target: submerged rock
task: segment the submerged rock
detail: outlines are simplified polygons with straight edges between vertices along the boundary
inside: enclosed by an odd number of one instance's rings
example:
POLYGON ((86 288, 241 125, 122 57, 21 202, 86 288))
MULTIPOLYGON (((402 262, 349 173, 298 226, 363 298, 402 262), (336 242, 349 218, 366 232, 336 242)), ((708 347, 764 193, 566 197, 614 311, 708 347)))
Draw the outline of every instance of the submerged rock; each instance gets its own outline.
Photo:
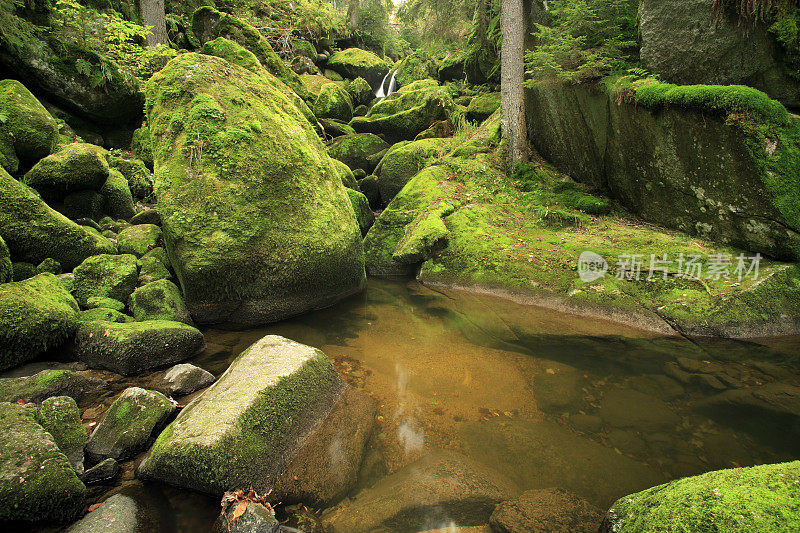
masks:
POLYGON ((88 377, 70 370, 62 369, 55 369, 51 370, 44 370, 30 376, 0 379, 0 401, 15 402, 21 401, 26 402, 40 402, 45 399, 54 396, 68 396, 78 400, 91 391, 106 387, 106 382, 98 378, 88 377))
POLYGON ((157 193, 163 223, 165 243, 194 321, 201 324, 225 322, 240 325, 263 324, 327 305, 362 289, 365 280, 360 234, 341 180, 319 139, 296 107, 276 87, 277 80, 267 73, 256 74, 215 57, 183 53, 148 82, 148 119, 155 148, 157 193), (181 130, 170 126, 177 116, 184 122, 181 130), (203 157, 198 158, 197 136, 203 141, 203 157))
POLYGON ((74 338, 72 350, 76 358, 93 368, 102 368, 125 375, 132 375, 147 370, 186 360, 204 348, 204 338, 200 331, 183 323, 167 321, 155 321, 122 323, 97 321, 81 323, 74 338))
POLYGON ((66 396, 49 397, 42 402, 36 413, 36 420, 53 438, 56 444, 65 455, 79 476, 84 472, 84 447, 87 442, 87 434, 81 423, 80 413, 76 402, 72 397, 66 396))
POLYGON ((138 288, 131 294, 128 305, 136 321, 159 320, 166 320, 180 322, 190 325, 194 325, 188 310, 178 287, 170 281, 164 279, 146 284, 138 288))
POLYGON ((77 326, 78 310, 77 302, 63 287, 55 275, 47 273, 37 275, 27 280, 0 285, 0 371, 12 368, 34 359, 48 350, 64 343, 75 331, 77 326))
POLYGON ((112 533, 157 532, 161 530, 157 519, 150 514, 149 510, 145 508, 132 497, 124 493, 119 493, 111 496, 77 522, 68 528, 64 533, 94 533, 101 531, 112 533))
POLYGON ((166 371, 163 377, 163 386, 169 395, 186 395, 207 387, 213 383, 216 379, 213 374, 203 369, 188 363, 176 365, 166 371))
POLYGON ((564 489, 552 488, 526 491, 518 498, 500 503, 491 515, 490 522, 493 531, 497 533, 596 533, 603 516, 603 511, 574 494, 564 489))
POLYGON ((168 418, 175 410, 175 404, 161 393, 136 387, 130 387, 114 400, 93 432, 85 448, 87 456, 96 462, 109 458, 121 461, 131 458, 144 449, 151 437, 165 425, 168 418))
POLYGON ((666 403, 654 397, 629 389, 619 389, 608 392, 600 403, 600 407, 597 413, 607 424, 619 428, 632 428, 644 432, 655 432, 673 429, 680 423, 680 417, 673 412, 666 403))
POLYGON ((70 271, 88 257, 99 254, 115 252, 114 245, 107 239, 88 228, 78 225, 52 209, 29 188, 11 177, 4 170, 0 168, 0 232, 15 260, 37 264, 50 257, 58 261, 65 271, 70 271))
POLYGON ((266 336, 243 352, 214 384, 185 408, 161 434, 138 468, 140 476, 220 496, 224 491, 251 488, 263 494, 277 487, 283 502, 303 500, 315 504, 329 503, 332 496, 340 496, 352 487, 372 423, 371 411, 366 419, 363 409, 354 410, 345 384, 322 351, 276 336, 266 336), (301 480, 304 472, 313 472, 313 476, 301 480), (331 454, 331 450, 341 450, 342 454, 331 454))
POLYGON ((614 532, 667 531, 678 530, 693 531, 796 531, 800 526, 800 461, 715 471, 670 482, 619 499, 608 511, 600 531, 604 533, 614 532))
POLYGON ((424 525, 453 523, 459 526, 471 526, 485 524, 497 504, 518 494, 518 488, 505 477, 457 453, 440 451, 423 457, 357 494, 351 499, 326 512, 323 516, 323 523, 334 533, 353 533, 383 530, 402 531, 421 531, 424 525))
POLYGON ((66 456, 59 450, 51 435, 35 422, 33 410, 14 404, 0 403, 0 432, 3 436, 3 445, 0 452, 0 521, 45 522, 67 522, 77 517, 85 509, 86 489, 77 476, 66 456))

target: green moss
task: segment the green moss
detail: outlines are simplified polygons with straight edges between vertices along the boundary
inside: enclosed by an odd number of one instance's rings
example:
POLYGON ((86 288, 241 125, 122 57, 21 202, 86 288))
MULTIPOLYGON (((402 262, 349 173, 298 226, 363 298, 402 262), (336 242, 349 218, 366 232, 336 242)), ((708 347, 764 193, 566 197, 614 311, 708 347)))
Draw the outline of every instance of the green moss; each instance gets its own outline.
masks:
POLYGON ((329 84, 336 83, 328 78, 317 74, 301 74, 300 78, 304 85, 312 96, 314 98, 318 97, 323 86, 329 84))
POLYGON ((607 520, 611 522, 614 531, 680 531, 707 532, 730 531, 793 531, 800 528, 800 461, 716 471, 670 482, 620 499, 610 508, 607 520))
POLYGON ((0 284, 10 282, 13 280, 13 269, 9 251, 4 240, 0 236, 0 284))
POLYGON ((109 298, 125 303, 137 284, 138 274, 136 257, 130 254, 118 255, 104 254, 88 258, 74 269, 73 292, 80 305, 86 306, 90 297, 109 298))
POLYGON ((499 109, 500 105, 500 92, 480 94, 471 99, 466 111, 466 116, 468 120, 482 122, 490 117, 493 113, 499 109))
POLYGON ((402 88, 418 80, 433 79, 437 76, 437 65, 435 60, 423 52, 418 51, 413 53, 399 62, 396 67, 397 74, 396 77, 397 81, 402 88))
POLYGON ((152 224, 138 224, 123 229, 118 235, 118 246, 120 254, 131 254, 138 258, 142 257, 149 251, 159 246, 162 238, 162 230, 159 226, 152 224))
POLYGON ((146 202, 151 202, 154 200, 153 195, 153 178, 145 163, 140 159, 131 159, 113 155, 109 156, 109 163, 110 167, 122 173, 126 180, 131 193, 134 199, 146 202))
POLYGON ((359 77, 354 80, 350 81, 345 84, 345 88, 352 100, 354 106, 368 104, 374 97, 373 91, 369 83, 363 78, 359 77))
POLYGON ((69 192, 85 190, 99 190, 109 176, 109 167, 107 159, 107 152, 101 147, 85 143, 72 143, 61 149, 56 153, 43 158, 24 176, 23 181, 41 193, 47 198, 58 198, 69 192))
POLYGON ((131 296, 129 306, 133 315, 137 321, 158 320, 168 320, 182 322, 192 325, 193 323, 188 310, 178 287, 173 283, 167 280, 159 280, 144 285, 136 289, 131 296))
POLYGON ((124 303, 114 299, 105 297, 91 297, 87 299, 85 306, 89 310, 98 308, 114 310, 120 312, 124 311, 125 307, 124 303))
POLYGON ((366 134, 346 135, 338 137, 332 141, 328 148, 328 154, 335 159, 344 163, 351 169, 362 169, 368 172, 374 168, 377 162, 373 163, 371 157, 388 149, 390 145, 375 134, 366 134))
POLYGON ((387 204, 405 185, 410 179, 431 162, 444 155, 451 143, 448 139, 424 139, 416 141, 395 144, 386 154, 381 161, 375 171, 378 181, 382 201, 387 204))
POLYGON ((322 85, 319 94, 314 103, 312 109, 316 116, 324 118, 330 118, 339 120, 343 122, 349 122, 352 118, 352 104, 350 96, 344 89, 333 83, 322 85))
POLYGON ((0 369, 12 368, 33 359, 47 350, 59 346, 75 331, 78 307, 72 296, 64 290, 57 278, 51 274, 40 274, 27 280, 0 285, 0 369))
POLYGON ((317 52, 313 45, 308 41, 303 39, 293 38, 291 40, 291 45, 294 50, 296 54, 303 56, 315 61, 317 56, 317 52))
POLYGON ((17 80, 0 80, 0 152, 7 162, 2 166, 11 172, 16 172, 13 163, 17 158, 31 164, 55 151, 58 137, 58 123, 27 88, 17 80))
POLYGON ((347 192, 351 202, 362 235, 366 235, 369 229, 374 222, 375 218, 373 213, 369 206, 369 202, 365 195, 353 189, 348 188, 347 192))
POLYGON ((116 170, 111 170, 107 179, 99 191, 101 195, 105 198, 104 212, 113 218, 126 220, 131 218, 135 213, 133 197, 126 178, 122 173, 116 170))
POLYGON ((152 168, 153 164, 153 154, 150 139, 149 128, 145 125, 133 131, 131 146, 131 150, 134 155, 140 159, 147 165, 152 168))
POLYGON ((343 185, 349 189, 356 191, 358 190, 358 184, 356 179, 351 169, 344 163, 338 160, 334 159, 333 162, 336 168, 340 175, 341 179, 343 185))
POLYGON ((219 37, 204 44, 200 51, 202 53, 223 58, 232 63, 240 66, 252 72, 257 73, 261 70, 262 66, 258 59, 254 54, 237 43, 223 37, 219 37))
POLYGON ((83 455, 83 448, 87 441, 87 434, 81 423, 80 413, 76 401, 68 396, 58 396, 46 399, 36 411, 36 420, 53 438, 59 449, 69 457, 77 453, 82 461, 83 455))
POLYGON ((81 322, 93 322, 100 321, 121 323, 125 323, 134 321, 133 318, 122 313, 121 310, 117 310, 110 308, 96 307, 81 312, 78 321, 81 322))
POLYGON ((383 78, 389 71, 389 65, 383 60, 373 53, 359 48, 348 48, 348 49, 337 51, 331 56, 327 64, 327 68, 337 72, 346 78, 353 79, 361 77, 368 81, 372 87, 376 87, 381 82, 383 78))

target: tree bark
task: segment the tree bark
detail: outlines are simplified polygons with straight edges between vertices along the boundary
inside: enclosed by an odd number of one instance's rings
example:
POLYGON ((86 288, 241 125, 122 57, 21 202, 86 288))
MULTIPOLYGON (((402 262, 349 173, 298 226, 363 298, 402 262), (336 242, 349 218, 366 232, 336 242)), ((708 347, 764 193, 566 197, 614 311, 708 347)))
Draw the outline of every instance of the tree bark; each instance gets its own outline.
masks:
POLYGON ((502 38, 501 61, 501 121, 503 133, 508 142, 508 162, 511 167, 527 158, 528 151, 524 104, 524 67, 523 58, 524 36, 526 25, 524 15, 523 0, 502 0, 501 9, 501 28, 502 38))
POLYGON ((142 19, 143 25, 150 28, 151 33, 147 35, 146 42, 148 47, 160 45, 167 45, 169 44, 166 26, 164 0, 139 0, 139 9, 142 19))
POLYGON ((348 10, 349 25, 352 30, 356 30, 359 24, 360 0, 351 0, 349 5, 348 10))

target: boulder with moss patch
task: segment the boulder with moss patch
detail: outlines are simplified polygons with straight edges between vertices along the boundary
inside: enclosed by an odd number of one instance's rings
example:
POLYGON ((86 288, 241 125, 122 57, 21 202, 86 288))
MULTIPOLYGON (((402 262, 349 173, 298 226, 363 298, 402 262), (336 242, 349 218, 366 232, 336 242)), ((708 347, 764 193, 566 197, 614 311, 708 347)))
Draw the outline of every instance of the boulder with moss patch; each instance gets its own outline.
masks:
POLYGON ((103 185, 99 190, 104 199, 104 207, 103 212, 114 218, 126 220, 131 218, 135 213, 133 198, 128 182, 124 175, 117 170, 111 170, 108 177, 103 185))
POLYGON ((67 369, 54 369, 50 370, 44 370, 30 376, 0 379, 0 401, 17 402, 21 400, 26 403, 31 402, 40 402, 47 398, 54 396, 69 396, 79 400, 88 393, 105 387, 106 383, 101 379, 87 376, 67 369))
POLYGON ((345 78, 352 79, 363 78, 369 83, 371 87, 377 87, 389 71, 389 64, 373 53, 359 48, 350 48, 338 51, 333 54, 328 61, 327 68, 337 72, 345 78))
POLYGON ((85 143, 71 143, 57 152, 42 159, 24 176, 23 182, 40 192, 47 199, 62 198, 69 193, 85 190, 99 190, 106 181, 109 175, 109 167, 107 159, 107 152, 101 147, 85 143))
MULTIPOLYGON (((132 159, 118 156, 113 154, 109 156, 109 163, 110 167, 122 173, 126 180, 131 193, 134 199, 146 202, 152 201, 153 191, 153 179, 152 174, 141 159, 132 159)), ((110 213, 111 216, 116 216, 110 213)))
POLYGON ((772 464, 715 471, 674 481, 621 498, 608 510, 600 532, 667 531, 794 531, 800 528, 800 461, 772 464))
POLYGON ((487 119, 500 108, 500 92, 479 94, 474 97, 470 101, 465 114, 467 120, 478 122, 482 122, 487 119))
POLYGON ((131 254, 138 258, 143 257, 145 254, 159 246, 162 236, 162 228, 153 224, 140 224, 130 226, 120 231, 117 237, 119 252, 122 254, 131 254))
POLYGON ((313 110, 316 116, 324 118, 329 118, 339 120, 343 122, 348 122, 352 119, 353 109, 350 95, 343 89, 334 83, 330 83, 323 86, 313 105, 313 110))
POLYGON ((165 371, 161 385, 166 392, 171 395, 186 395, 207 387, 214 383, 215 379, 214 375, 207 371, 191 364, 186 363, 176 365, 165 371))
POLYGON ((0 403, 0 432, 4 436, 0 456, 0 521, 43 522, 67 522, 75 519, 85 508, 86 488, 78 478, 66 456, 61 452, 51 436, 34 420, 34 411, 21 406, 7 403, 0 403))
POLYGON ((374 408, 363 395, 343 382, 324 353, 316 349, 276 336, 266 336, 243 352, 214 384, 185 408, 161 434, 139 467, 139 475, 219 496, 225 491, 246 485, 261 493, 276 489, 271 496, 285 502, 302 501, 316 504, 329 502, 344 495, 353 484, 371 427, 374 408), (335 444, 343 453, 332 455, 327 453, 335 444))
POLYGON ((0 169, 0 233, 15 260, 37 264, 49 257, 56 259, 66 271, 70 271, 89 256, 105 253, 113 253, 116 249, 111 242, 89 228, 78 225, 52 209, 29 188, 11 177, 4 170, 0 169))
POLYGON ((450 143, 448 139, 438 139, 434 138, 396 144, 388 151, 379 164, 375 171, 382 201, 387 204, 399 193, 409 180, 431 162, 440 156, 446 149, 450 143))
POLYGON ((369 83, 363 77, 359 77, 354 80, 350 81, 344 85, 351 98, 354 107, 368 104, 374 97, 373 90, 369 83))
POLYGON ((263 324, 325 306, 362 289, 365 280, 360 233, 339 176, 317 135, 294 105, 274 85, 279 82, 267 73, 258 75, 215 57, 183 53, 152 78, 147 86, 148 119, 156 148, 156 192, 162 217, 166 247, 194 321, 201 323, 263 324), (198 139, 203 142, 202 158, 197 157, 198 139))
POLYGON ((375 218, 374 214, 369 206, 369 202, 365 195, 358 191, 352 189, 348 189, 348 194, 354 210, 362 235, 366 235, 371 226, 373 225, 375 218))
POLYGON ((34 359, 48 350, 62 344, 75 332, 77 325, 78 307, 76 301, 64 288, 54 275, 48 273, 37 275, 24 281, 0 284, 0 370, 9 369, 34 359))
POLYGON ((87 442, 87 434, 81 423, 80 411, 74 398, 67 396, 58 396, 45 399, 36 411, 36 420, 53 438, 56 444, 69 460, 78 475, 82 475, 84 468, 84 447, 87 442))
POLYGON ((58 124, 55 119, 29 91, 25 86, 18 81, 9 79, 0 81, 0 153, 0 165, 12 174, 19 170, 19 162, 30 165, 55 151, 58 140, 58 124))
POLYGON ((375 168, 379 161, 379 154, 385 153, 391 145, 376 135, 369 133, 361 133, 363 134, 346 135, 335 138, 328 147, 328 153, 335 159, 344 163, 351 169, 362 169, 369 173, 375 168))
POLYGON ((1 236, 0 239, 0 284, 10 282, 13 280, 13 268, 8 248, 1 236))
MULTIPOLYGON (((133 317, 126 315, 119 310, 113 308, 103 307, 96 307, 81 312, 78 321, 81 322, 87 322, 100 321, 124 323, 136 321, 133 317)), ((116 302, 114 299, 112 302, 116 302)))
POLYGON ((152 250, 140 258, 139 263, 140 267, 139 276, 139 284, 143 285, 161 280, 168 280, 172 279, 172 274, 169 268, 169 261, 163 248, 157 247, 152 250))
POLYGON ((138 280, 137 258, 131 254, 115 255, 104 254, 90 257, 73 270, 73 293, 80 304, 86 308, 89 298, 95 297, 110 298, 124 303, 136 287, 138 280))
POLYGON ((175 409, 176 405, 160 392, 146 390, 138 387, 131 387, 124 390, 120 396, 115 399, 93 432, 86 446, 86 455, 94 461, 101 461, 108 458, 112 458, 118 461, 129 459, 144 449, 152 436, 162 429, 175 409))
POLYGON ((178 287, 169 280, 160 280, 138 287, 131 295, 129 301, 129 307, 133 315, 138 321, 157 320, 168 320, 194 325, 191 317, 178 287))
POLYGON ((199 353, 205 346, 203 334, 195 328, 179 322, 165 321, 155 321, 122 323, 98 321, 94 322, 82 322, 79 326, 73 341, 72 351, 77 358, 93 368, 102 368, 126 375, 132 375, 147 370, 183 361, 199 353))
POLYGON ((152 148, 150 140, 149 128, 145 125, 133 131, 131 146, 131 152, 145 163, 149 168, 153 168, 153 159, 152 148))

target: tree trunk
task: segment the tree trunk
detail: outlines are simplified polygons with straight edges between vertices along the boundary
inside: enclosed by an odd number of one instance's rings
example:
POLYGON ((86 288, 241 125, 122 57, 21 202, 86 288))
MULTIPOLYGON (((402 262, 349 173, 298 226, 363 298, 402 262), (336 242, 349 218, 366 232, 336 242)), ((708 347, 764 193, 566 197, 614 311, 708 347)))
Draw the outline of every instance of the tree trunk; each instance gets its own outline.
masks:
POLYGON ((525 160, 528 153, 523 90, 524 74, 523 54, 525 23, 523 4, 523 0, 502 0, 501 11, 501 26, 502 38, 501 61, 501 117, 503 133, 508 142, 508 161, 510 166, 525 160))
POLYGON ((351 0, 349 5, 348 10, 349 25, 352 30, 356 30, 359 24, 360 0, 351 0))
POLYGON ((139 0, 139 8, 142 19, 143 25, 150 28, 151 33, 147 35, 146 40, 147 46, 168 45, 168 39, 166 26, 164 0, 139 0))

